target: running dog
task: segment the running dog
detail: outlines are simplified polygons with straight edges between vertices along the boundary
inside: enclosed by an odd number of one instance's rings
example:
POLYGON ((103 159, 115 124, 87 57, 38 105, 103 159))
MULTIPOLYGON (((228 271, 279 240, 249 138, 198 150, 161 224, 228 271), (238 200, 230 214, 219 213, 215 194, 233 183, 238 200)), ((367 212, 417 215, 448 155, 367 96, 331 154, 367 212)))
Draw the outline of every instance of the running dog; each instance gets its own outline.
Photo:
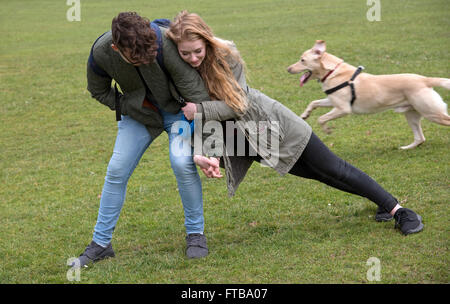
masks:
POLYGON ((447 105, 433 88, 439 86, 450 90, 450 79, 426 77, 415 74, 373 75, 366 73, 362 73, 363 67, 355 67, 345 62, 341 59, 331 54, 326 52, 326 42, 318 39, 313 47, 303 53, 299 61, 288 67, 287 71, 292 74, 297 74, 305 72, 300 79, 300 86, 304 85, 309 79, 317 79, 322 83, 322 87, 328 98, 312 101, 301 116, 304 119, 308 118, 312 111, 318 107, 334 107, 331 111, 319 117, 318 122, 326 133, 332 133, 327 125, 328 121, 350 114, 369 114, 383 111, 391 108, 396 112, 404 114, 414 134, 414 142, 408 145, 399 148, 404 149, 412 149, 422 144, 425 140, 421 126, 422 116, 433 122, 446 126, 450 126, 450 117, 447 111, 447 105))

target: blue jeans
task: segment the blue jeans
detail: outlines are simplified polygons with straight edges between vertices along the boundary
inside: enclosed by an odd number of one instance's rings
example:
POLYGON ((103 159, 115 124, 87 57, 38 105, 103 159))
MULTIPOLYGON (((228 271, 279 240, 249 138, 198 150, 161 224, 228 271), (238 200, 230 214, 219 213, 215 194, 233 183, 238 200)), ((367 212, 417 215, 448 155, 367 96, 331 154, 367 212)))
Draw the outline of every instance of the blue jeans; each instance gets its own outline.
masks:
MULTIPOLYGON (((125 200, 127 184, 129 179, 145 151, 152 144, 153 139, 143 124, 139 123, 128 116, 122 116, 122 120, 118 122, 118 131, 113 154, 108 165, 104 186, 102 191, 97 221, 92 239, 98 244, 104 246, 109 244, 125 200)), ((195 164, 192 158, 192 147, 185 142, 181 143, 176 122, 182 121, 183 115, 181 111, 177 114, 172 114, 161 110, 164 123, 164 129, 168 133, 170 146, 169 150, 171 166, 176 178, 179 192, 184 210, 185 220, 185 226, 187 234, 194 233, 203 233, 204 228, 203 205, 201 181, 195 164), (178 147, 186 148, 181 152, 178 147), (172 127, 177 130, 172 132, 172 127)), ((158 192, 154 194, 156 200, 158 192)))

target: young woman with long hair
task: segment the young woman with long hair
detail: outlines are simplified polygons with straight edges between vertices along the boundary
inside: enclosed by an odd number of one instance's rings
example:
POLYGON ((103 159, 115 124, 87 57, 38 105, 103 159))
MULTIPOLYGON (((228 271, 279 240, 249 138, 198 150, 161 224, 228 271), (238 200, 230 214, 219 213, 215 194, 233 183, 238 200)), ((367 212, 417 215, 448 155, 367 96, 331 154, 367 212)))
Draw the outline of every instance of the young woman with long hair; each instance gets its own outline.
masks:
MULTIPOLYGON (((210 27, 196 14, 183 11, 177 15, 166 34, 177 46, 179 54, 183 60, 196 69, 202 78, 212 100, 198 104, 188 103, 183 109, 185 116, 189 119, 193 119, 195 113, 202 113, 202 118, 206 121, 216 120, 221 121, 232 120, 236 122, 237 129, 246 136, 247 153, 251 149, 257 152, 256 156, 247 155, 233 156, 225 149, 221 156, 225 170, 230 195, 233 195, 254 160, 274 168, 281 176, 288 173, 298 176, 319 181, 337 189, 367 198, 379 206, 375 217, 376 221, 386 221, 395 218, 395 226, 405 235, 422 231, 423 225, 420 216, 413 211, 399 205, 397 199, 366 174, 335 155, 312 131, 310 126, 301 118, 277 101, 270 98, 257 90, 248 87, 246 83, 244 63, 233 43, 216 38, 210 27), (260 135, 275 134, 275 139, 279 141, 276 150, 270 149, 270 144, 265 148, 258 145, 257 140, 245 127, 252 121, 259 126, 258 122, 270 121, 267 128, 257 127, 254 131, 260 135)), ((221 177, 218 158, 195 155, 194 160, 208 177, 221 177)))

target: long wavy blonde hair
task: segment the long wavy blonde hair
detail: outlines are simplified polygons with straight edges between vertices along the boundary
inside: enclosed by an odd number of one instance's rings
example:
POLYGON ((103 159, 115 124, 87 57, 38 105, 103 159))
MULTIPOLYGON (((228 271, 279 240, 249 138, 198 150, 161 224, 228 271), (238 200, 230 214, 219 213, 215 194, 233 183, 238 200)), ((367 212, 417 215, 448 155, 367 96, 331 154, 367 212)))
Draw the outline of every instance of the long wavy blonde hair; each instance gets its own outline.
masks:
POLYGON ((181 11, 175 18, 166 34, 172 40, 177 44, 183 41, 193 41, 201 39, 205 42, 206 50, 206 54, 202 63, 197 69, 205 83, 207 89, 212 100, 222 100, 237 113, 244 113, 247 106, 247 101, 245 93, 236 80, 226 59, 229 56, 238 61, 243 65, 245 65, 238 52, 232 49, 222 40, 215 38, 211 29, 203 20, 199 15, 185 11, 181 11))

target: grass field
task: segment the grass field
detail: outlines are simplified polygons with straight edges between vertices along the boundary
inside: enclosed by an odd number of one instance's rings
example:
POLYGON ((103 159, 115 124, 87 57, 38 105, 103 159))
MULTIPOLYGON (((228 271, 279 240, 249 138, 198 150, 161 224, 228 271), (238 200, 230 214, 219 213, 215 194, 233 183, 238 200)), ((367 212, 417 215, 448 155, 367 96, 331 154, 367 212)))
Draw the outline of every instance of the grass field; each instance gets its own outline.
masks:
MULTIPOLYGON (((422 123, 427 142, 413 151, 402 151, 397 148, 412 142, 412 133, 404 117, 391 111, 368 116, 350 116, 331 122, 335 132, 328 136, 320 130, 316 118, 327 109, 316 110, 308 121, 316 133, 337 154, 369 174, 408 207, 422 215, 426 227, 422 233, 405 237, 394 229, 394 222, 378 223, 373 220, 376 205, 360 197, 340 192, 315 182, 290 176, 280 177, 272 170, 254 165, 233 199, 227 197, 225 180, 208 180, 203 176, 205 218, 210 256, 200 260, 187 260, 184 254, 185 236, 183 211, 168 157, 168 141, 166 133, 159 137, 145 154, 129 182, 126 201, 112 241, 117 258, 100 262, 82 273, 79 281, 68 281, 66 260, 80 254, 91 240, 105 174, 116 136, 114 113, 90 97, 86 87, 86 62, 92 42, 110 27, 111 19, 121 11, 133 10, 149 18, 171 18, 183 8, 198 13, 212 26, 218 36, 235 41, 247 64, 249 85, 282 102, 300 116, 309 101, 324 97, 319 84, 312 81, 300 90, 297 77, 287 73, 285 69, 318 39, 327 40, 328 51, 356 66, 363 65, 371 74, 412 73, 438 77, 450 77, 450 13, 448 0, 381 0, 381 21, 367 21, 366 14, 370 8, 365 1, 344 0, 296 1, 292 0, 164 1, 145 0, 117 1, 81 1, 81 21, 70 22, 65 18, 69 7, 64 0, 19 1, 3 1, 0 16, 0 117, 0 283, 449 283, 450 163, 450 129, 427 121, 422 123), (381 262, 380 281, 369 281, 367 259, 377 257, 381 262)), ((436 88, 446 102, 450 101, 450 91, 436 88)))

